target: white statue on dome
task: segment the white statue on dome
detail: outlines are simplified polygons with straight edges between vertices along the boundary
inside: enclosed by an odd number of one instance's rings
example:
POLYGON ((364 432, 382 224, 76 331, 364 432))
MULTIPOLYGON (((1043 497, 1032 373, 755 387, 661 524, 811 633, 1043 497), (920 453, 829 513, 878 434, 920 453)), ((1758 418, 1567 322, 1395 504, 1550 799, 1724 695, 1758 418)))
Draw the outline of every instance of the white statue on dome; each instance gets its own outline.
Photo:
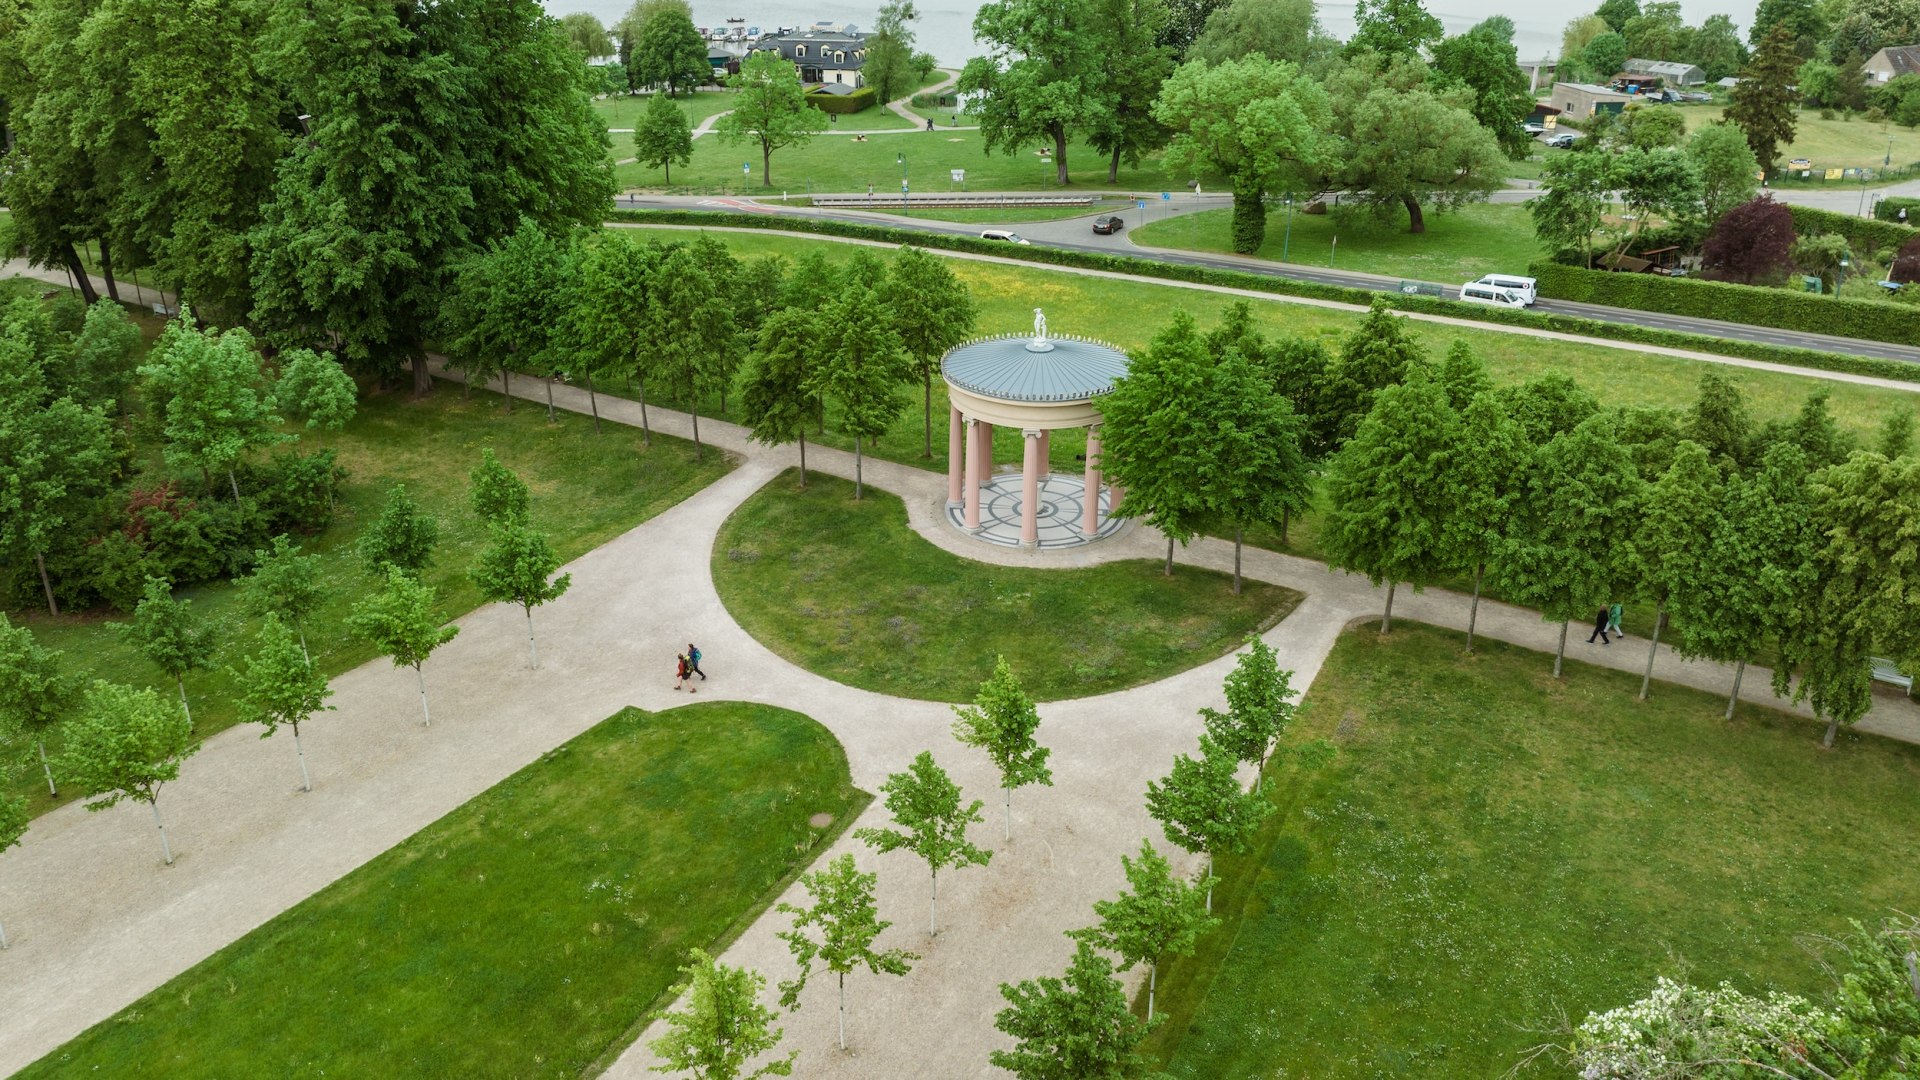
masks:
POLYGON ((1044 343, 1047 339, 1047 323, 1042 309, 1037 307, 1034 310, 1034 341, 1044 343))

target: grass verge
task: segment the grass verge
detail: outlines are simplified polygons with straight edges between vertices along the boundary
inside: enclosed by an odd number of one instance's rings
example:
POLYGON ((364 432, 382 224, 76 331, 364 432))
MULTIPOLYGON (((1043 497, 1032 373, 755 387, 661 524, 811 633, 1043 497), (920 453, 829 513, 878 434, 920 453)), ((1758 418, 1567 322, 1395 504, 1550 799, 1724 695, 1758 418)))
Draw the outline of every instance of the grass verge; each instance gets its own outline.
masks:
POLYGON ((688 947, 716 950, 750 923, 871 798, 852 786, 844 753, 830 732, 798 713, 763 705, 715 701, 655 714, 626 708, 17 1074, 26 1078, 102 1073, 127 1078, 194 1076, 576 1077, 600 1056, 625 1044, 649 1009, 660 1007, 688 947), (816 813, 833 816, 824 829, 808 824, 816 813))
POLYGON ((1565 681, 1551 680, 1543 655, 1492 641, 1463 657, 1460 634, 1400 621, 1387 639, 1362 626, 1343 634, 1311 688, 1296 728, 1301 737, 1330 737, 1341 749, 1333 766, 1307 777, 1280 775, 1269 789, 1278 806, 1249 854, 1221 860, 1217 909, 1228 921, 1194 956, 1161 972, 1159 1001, 1171 1017, 1149 1044, 1173 1076, 1499 1076, 1561 1021, 1640 998, 1658 974, 1809 993, 1827 984, 1813 958, 1792 946, 1796 934, 1845 932, 1847 918, 1868 919, 1907 903, 1920 885, 1920 866, 1903 857, 1920 804, 1920 748, 1859 735, 1823 754, 1805 720, 1751 705, 1723 724, 1717 697, 1662 683, 1646 703, 1634 701, 1638 676, 1574 663, 1565 681))
POLYGON ((1028 693, 1041 700, 1081 697, 1153 681, 1224 654, 1239 645, 1246 633, 1271 627, 1298 604, 1298 592, 1249 580, 1236 598, 1225 575, 1183 567, 1169 580, 1156 562, 1130 561, 1072 570, 993 566, 961 558, 933 546, 909 529, 901 500, 871 488, 855 503, 850 482, 812 472, 806 490, 797 489, 797 474, 789 471, 747 500, 722 527, 711 558, 717 589, 730 614, 759 641, 796 664, 845 684, 894 695, 941 701, 969 701, 993 668, 995 654, 1006 656, 1028 693))

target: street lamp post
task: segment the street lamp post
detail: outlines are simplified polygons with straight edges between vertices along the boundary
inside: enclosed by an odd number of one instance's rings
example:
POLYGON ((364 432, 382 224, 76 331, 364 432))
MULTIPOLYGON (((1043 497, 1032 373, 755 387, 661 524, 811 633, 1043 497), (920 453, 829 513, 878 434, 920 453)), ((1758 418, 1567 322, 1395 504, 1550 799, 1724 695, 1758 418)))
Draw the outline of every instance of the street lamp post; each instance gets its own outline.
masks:
POLYGON ((1285 203, 1287 211, 1287 218, 1283 243, 1283 262, 1288 261, 1288 254, 1290 250, 1290 236, 1293 211, 1293 198, 1291 192, 1288 192, 1285 198, 1285 203))
POLYGON ((903 153, 897 155, 897 162, 900 166, 902 171, 901 188, 903 214, 908 210, 908 198, 909 188, 906 164, 903 153))
POLYGON ((1886 155, 1883 161, 1883 167, 1890 168, 1891 160, 1891 151, 1894 140, 1894 136, 1890 134, 1888 144, 1886 155))

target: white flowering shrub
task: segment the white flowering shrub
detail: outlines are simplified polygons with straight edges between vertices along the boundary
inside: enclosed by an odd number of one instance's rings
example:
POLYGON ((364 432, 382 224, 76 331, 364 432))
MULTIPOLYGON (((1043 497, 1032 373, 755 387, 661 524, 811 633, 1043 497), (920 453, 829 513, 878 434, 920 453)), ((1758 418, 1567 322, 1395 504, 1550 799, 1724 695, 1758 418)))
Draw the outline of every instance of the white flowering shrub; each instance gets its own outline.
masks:
POLYGON ((1756 999, 1725 983, 1712 990, 1676 983, 1662 976, 1649 996, 1623 1007, 1588 1016, 1576 1029, 1570 1050, 1572 1062, 1581 1080, 1728 1080, 1767 1077, 1814 1077, 1826 1075, 1806 1066, 1805 1059, 1837 1022, 1835 1015, 1797 996, 1775 993, 1756 999))

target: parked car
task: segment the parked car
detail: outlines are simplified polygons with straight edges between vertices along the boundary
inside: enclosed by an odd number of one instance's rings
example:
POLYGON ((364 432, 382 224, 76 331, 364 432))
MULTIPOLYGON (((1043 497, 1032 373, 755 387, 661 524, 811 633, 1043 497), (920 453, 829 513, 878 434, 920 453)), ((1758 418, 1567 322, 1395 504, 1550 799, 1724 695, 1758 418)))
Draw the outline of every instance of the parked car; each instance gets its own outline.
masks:
POLYGON ((1537 136, 1543 134, 1545 130, 1544 125, 1537 122, 1526 122, 1522 124, 1522 131, 1529 136, 1537 136))
POLYGON ((1031 243, 1017 233, 1007 230, 990 229, 981 231, 980 238, 987 240, 995 240, 1024 245, 1031 243))
POLYGON ((1535 278, 1495 273, 1486 275, 1471 284, 1491 287, 1497 289, 1502 289, 1519 297, 1523 305, 1531 305, 1537 300, 1537 283, 1535 278))
POLYGON ((1576 136, 1569 132, 1560 132, 1545 139, 1545 145, 1556 148, 1571 148, 1576 140, 1576 136))
POLYGON ((1124 227, 1124 222, 1121 217, 1112 215, 1097 217, 1092 224, 1092 231, 1096 234, 1106 235, 1120 232, 1124 227))
POLYGON ((1526 305, 1525 299, 1511 290, 1477 282, 1470 282, 1462 286, 1458 298, 1466 302, 1479 303, 1502 307, 1520 308, 1526 305))
POLYGON ((1678 96, 1681 101, 1691 103, 1702 103, 1711 102, 1713 99, 1710 93, 1693 91, 1695 92, 1681 92, 1678 96))

